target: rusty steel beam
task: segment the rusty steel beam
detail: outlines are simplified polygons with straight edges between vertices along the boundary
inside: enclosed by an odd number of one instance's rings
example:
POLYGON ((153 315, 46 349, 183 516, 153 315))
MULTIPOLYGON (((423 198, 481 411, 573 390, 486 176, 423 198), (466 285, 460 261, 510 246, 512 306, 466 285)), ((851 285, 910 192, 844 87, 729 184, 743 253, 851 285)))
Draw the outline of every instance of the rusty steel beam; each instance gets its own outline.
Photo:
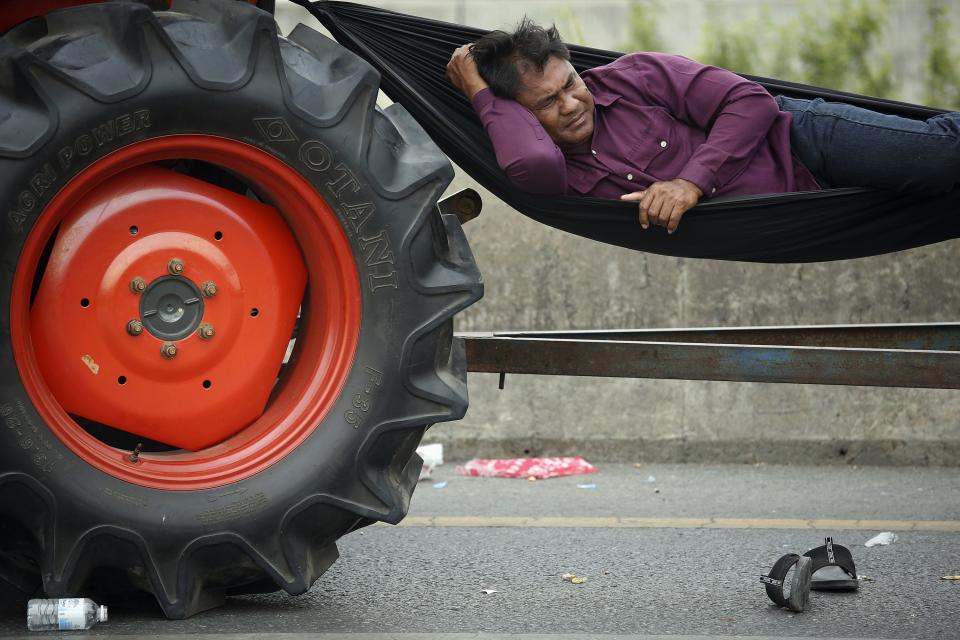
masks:
POLYGON ((631 340, 564 339, 534 337, 511 337, 498 334, 460 334, 466 343, 468 370, 478 372, 528 374, 785 383, 924 388, 960 388, 960 351, 725 344, 686 342, 658 342, 631 340))
POLYGON ((659 342, 801 346, 960 351, 960 323, 914 323, 908 324, 837 325, 703 328, 571 331, 503 332, 483 334, 488 336, 524 338, 573 339, 659 342))

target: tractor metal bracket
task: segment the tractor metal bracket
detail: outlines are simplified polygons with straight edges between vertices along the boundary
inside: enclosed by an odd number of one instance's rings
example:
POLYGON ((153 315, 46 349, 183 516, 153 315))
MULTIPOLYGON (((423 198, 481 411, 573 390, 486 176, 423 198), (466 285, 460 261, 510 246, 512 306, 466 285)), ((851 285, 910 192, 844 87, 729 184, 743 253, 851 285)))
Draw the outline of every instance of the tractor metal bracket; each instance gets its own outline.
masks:
POLYGON ((462 225, 478 217, 482 208, 482 201, 480 196, 474 189, 466 188, 440 200, 437 204, 437 208, 441 214, 451 214, 456 216, 462 225))

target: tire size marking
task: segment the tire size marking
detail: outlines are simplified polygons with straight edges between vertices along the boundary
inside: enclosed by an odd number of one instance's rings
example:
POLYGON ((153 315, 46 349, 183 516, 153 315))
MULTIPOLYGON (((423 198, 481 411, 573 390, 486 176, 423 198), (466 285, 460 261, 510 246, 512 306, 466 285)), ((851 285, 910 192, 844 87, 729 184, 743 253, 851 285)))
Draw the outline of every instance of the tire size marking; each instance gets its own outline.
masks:
POLYGON ((363 190, 364 185, 353 170, 344 162, 335 160, 334 152, 324 143, 316 140, 308 140, 301 143, 286 120, 280 117, 263 118, 259 117, 252 119, 256 129, 267 143, 297 145, 297 156, 304 167, 320 176, 326 189, 332 197, 327 199, 343 221, 345 230, 352 233, 359 241, 363 264, 366 268, 366 281, 372 294, 384 289, 398 289, 399 285, 394 256, 386 230, 367 230, 363 229, 376 210, 374 203, 363 197, 358 201, 352 197, 363 190))
POLYGON ((51 472, 56 464, 63 459, 62 454, 53 450, 53 446, 51 440, 43 435, 28 414, 26 408, 21 400, 16 400, 13 404, 9 403, 0 404, 0 415, 3 419, 5 425, 14 435, 19 446, 26 451, 32 451, 31 460, 38 469, 45 473, 51 472))
POLYGON ((151 127, 151 112, 148 108, 117 116, 105 122, 101 122, 90 129, 90 133, 84 133, 75 138, 72 143, 64 146, 56 152, 56 161, 44 163, 40 169, 28 182, 27 187, 20 191, 16 198, 16 204, 8 213, 7 218, 13 233, 22 233, 29 215, 41 210, 41 201, 56 185, 60 177, 55 166, 62 172, 69 172, 76 159, 98 154, 104 147, 115 148, 121 139, 131 134, 151 127))
POLYGON ((218 523, 243 517, 248 517, 261 510, 268 503, 268 499, 262 491, 255 494, 238 500, 224 506, 197 513, 195 517, 201 524, 209 525, 218 523))
POLYGON ((366 383, 362 392, 353 394, 351 403, 353 407, 345 411, 344 416, 345 421, 355 429, 358 429, 363 419, 372 406, 378 389, 382 386, 383 380, 383 373, 371 367, 365 367, 364 369, 368 376, 366 383))
POLYGON ((247 487, 238 487, 222 493, 209 495, 205 499, 210 503, 214 503, 220 500, 224 500, 233 496, 240 496, 247 492, 247 487))
POLYGON ((112 489, 104 487, 102 492, 106 495, 126 504, 143 508, 147 506, 147 502, 140 498, 128 495, 112 489))

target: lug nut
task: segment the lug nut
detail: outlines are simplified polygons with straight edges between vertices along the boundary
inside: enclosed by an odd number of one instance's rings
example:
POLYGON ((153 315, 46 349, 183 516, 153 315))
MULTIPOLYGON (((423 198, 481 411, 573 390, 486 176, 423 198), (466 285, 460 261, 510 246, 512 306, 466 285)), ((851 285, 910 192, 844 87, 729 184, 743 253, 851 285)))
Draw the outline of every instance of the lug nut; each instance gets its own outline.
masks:
POLYGON ((177 349, 176 345, 170 342, 165 342, 161 348, 161 353, 162 357, 166 359, 170 359, 174 358, 177 354, 177 349))
POLYGON ((171 275, 178 276, 183 274, 184 268, 184 264, 181 259, 174 258, 169 261, 168 266, 168 271, 171 275))
POLYGON ((214 297, 217 293, 217 285, 212 281, 207 281, 202 284, 201 291, 205 297, 214 297))
POLYGON ((215 330, 212 324, 204 323, 199 326, 197 331, 200 338, 204 340, 208 340, 212 338, 215 334, 215 330))
POLYGON ((476 214, 476 204, 471 200, 465 198, 458 201, 455 208, 456 210, 456 214, 462 217, 474 217, 476 214))
POLYGON ((133 319, 128 322, 126 328, 127 332, 132 336, 138 336, 143 333, 144 326, 140 320, 133 319))
POLYGON ((144 278, 138 276, 133 278, 129 284, 129 287, 132 293, 137 294, 141 294, 146 288, 147 284, 144 278))

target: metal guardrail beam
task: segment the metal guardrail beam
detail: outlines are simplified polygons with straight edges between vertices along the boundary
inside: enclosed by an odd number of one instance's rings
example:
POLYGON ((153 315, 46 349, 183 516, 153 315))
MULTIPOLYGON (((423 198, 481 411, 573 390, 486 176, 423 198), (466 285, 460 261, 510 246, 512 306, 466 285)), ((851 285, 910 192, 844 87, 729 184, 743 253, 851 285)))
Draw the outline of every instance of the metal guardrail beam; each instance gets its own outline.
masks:
POLYGON ((913 323, 901 324, 828 325, 792 326, 650 329, 571 331, 502 332, 468 335, 525 338, 570 339, 698 343, 871 348, 960 351, 960 323, 913 323))
POLYGON ((923 388, 960 388, 960 324, 938 325, 883 325, 644 331, 483 333, 458 334, 466 340, 468 371, 498 373, 705 380, 923 388), (837 339, 856 346, 805 346, 837 339), (858 346, 878 343, 914 348, 878 348, 858 346), (802 346, 786 343, 790 339, 800 342, 802 346), (723 342, 705 342, 719 337, 723 342))

